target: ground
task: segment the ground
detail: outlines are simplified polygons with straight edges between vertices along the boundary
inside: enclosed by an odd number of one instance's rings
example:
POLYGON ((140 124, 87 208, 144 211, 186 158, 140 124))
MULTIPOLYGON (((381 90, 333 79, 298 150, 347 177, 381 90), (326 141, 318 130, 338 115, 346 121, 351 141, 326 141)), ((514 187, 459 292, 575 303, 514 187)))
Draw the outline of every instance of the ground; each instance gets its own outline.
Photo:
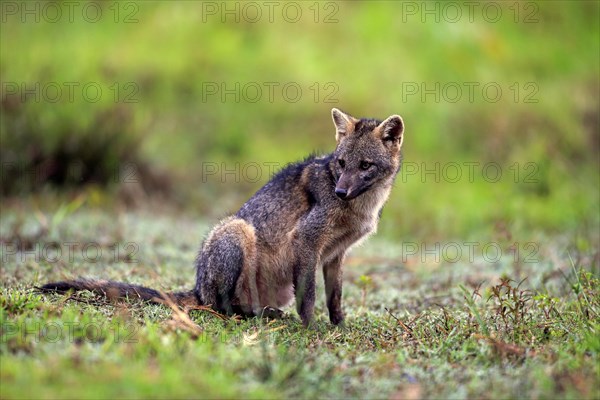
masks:
POLYGON ((598 275, 583 239, 573 248, 564 235, 546 236, 511 246, 507 238, 493 242, 502 249, 502 256, 481 252, 482 242, 472 252, 450 253, 469 246, 458 242, 429 243, 395 242, 376 236, 352 253, 345 265, 343 305, 347 316, 345 326, 335 328, 328 321, 321 281, 314 325, 305 330, 292 306, 283 320, 241 320, 223 317, 207 310, 191 310, 188 315, 165 306, 128 301, 112 303, 86 292, 73 295, 41 295, 33 288, 49 280, 78 276, 100 277, 132 282, 166 290, 192 288, 194 276, 193 258, 212 221, 202 221, 182 212, 114 211, 69 203, 53 214, 42 211, 29 213, 16 206, 3 211, 2 225, 1 361, 1 398, 234 397, 263 398, 314 397, 353 398, 599 398, 600 302, 598 275))

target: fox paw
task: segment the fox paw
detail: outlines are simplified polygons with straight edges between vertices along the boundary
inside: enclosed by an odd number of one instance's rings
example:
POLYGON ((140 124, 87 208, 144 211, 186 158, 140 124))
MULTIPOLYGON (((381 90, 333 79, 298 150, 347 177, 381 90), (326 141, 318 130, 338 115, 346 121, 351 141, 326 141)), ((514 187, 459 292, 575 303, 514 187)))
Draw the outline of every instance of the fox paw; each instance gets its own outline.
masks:
POLYGON ((282 319, 285 315, 285 313, 281 310, 277 308, 267 306, 261 309, 257 310, 257 311, 256 315, 263 318, 278 319, 282 319))

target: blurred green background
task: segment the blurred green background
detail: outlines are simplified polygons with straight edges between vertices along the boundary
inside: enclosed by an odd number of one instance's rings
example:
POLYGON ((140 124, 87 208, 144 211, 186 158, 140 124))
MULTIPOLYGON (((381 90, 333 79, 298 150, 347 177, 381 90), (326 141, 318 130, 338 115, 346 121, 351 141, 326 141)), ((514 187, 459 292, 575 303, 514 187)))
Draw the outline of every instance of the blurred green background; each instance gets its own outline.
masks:
POLYGON ((1 151, 3 203, 29 194, 42 200, 83 192, 91 206, 110 204, 169 206, 212 218, 234 211, 268 179, 274 165, 282 166, 312 152, 329 153, 335 146, 330 109, 336 106, 354 115, 381 118, 397 113, 405 119, 404 167, 384 214, 380 231, 392 238, 470 237, 503 229, 549 232, 597 232, 599 224, 599 3, 590 1, 478 3, 367 2, 235 3, 183 1, 181 2, 3 2, 0 73, 2 85, 1 151))

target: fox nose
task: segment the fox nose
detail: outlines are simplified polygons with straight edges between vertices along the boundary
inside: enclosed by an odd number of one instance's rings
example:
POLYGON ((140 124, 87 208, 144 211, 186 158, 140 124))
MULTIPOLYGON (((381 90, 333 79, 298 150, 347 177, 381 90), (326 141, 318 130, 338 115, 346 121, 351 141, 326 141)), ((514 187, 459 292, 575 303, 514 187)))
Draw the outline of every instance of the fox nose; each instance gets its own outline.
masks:
POLYGON ((347 191, 346 189, 336 188, 335 190, 335 194, 340 198, 343 199, 345 199, 347 195, 347 191))

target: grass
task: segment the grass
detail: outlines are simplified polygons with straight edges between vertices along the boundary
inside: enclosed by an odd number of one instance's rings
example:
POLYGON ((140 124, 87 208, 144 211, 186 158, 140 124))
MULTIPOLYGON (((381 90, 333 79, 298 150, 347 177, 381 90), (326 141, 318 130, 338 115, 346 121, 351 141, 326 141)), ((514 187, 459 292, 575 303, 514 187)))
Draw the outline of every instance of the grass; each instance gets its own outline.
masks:
POLYGON ((292 306, 283 320, 235 320, 199 310, 190 311, 189 318, 165 306, 128 302, 110 303, 85 291, 71 296, 41 295, 31 288, 49 280, 75 276, 94 276, 129 281, 163 289, 185 289, 193 284, 192 262, 197 245, 208 226, 188 215, 156 210, 117 213, 116 224, 105 219, 114 212, 85 205, 57 216, 42 210, 32 215, 16 207, 2 218, 3 255, 1 306, 1 398, 122 398, 126 397, 279 398, 297 397, 370 398, 599 398, 600 281, 593 249, 583 250, 571 244, 567 237, 538 237, 535 262, 507 250, 498 261, 489 262, 478 253, 458 259, 448 252, 409 255, 408 247, 377 236, 352 254, 345 266, 344 306, 347 316, 345 328, 330 326, 322 300, 318 302, 314 327, 304 330, 292 306), (28 246, 15 255, 13 243, 28 246), (100 251, 83 250, 89 242, 100 251), (51 250, 64 249, 60 257, 51 250), (44 230, 40 221, 49 221, 44 230))

